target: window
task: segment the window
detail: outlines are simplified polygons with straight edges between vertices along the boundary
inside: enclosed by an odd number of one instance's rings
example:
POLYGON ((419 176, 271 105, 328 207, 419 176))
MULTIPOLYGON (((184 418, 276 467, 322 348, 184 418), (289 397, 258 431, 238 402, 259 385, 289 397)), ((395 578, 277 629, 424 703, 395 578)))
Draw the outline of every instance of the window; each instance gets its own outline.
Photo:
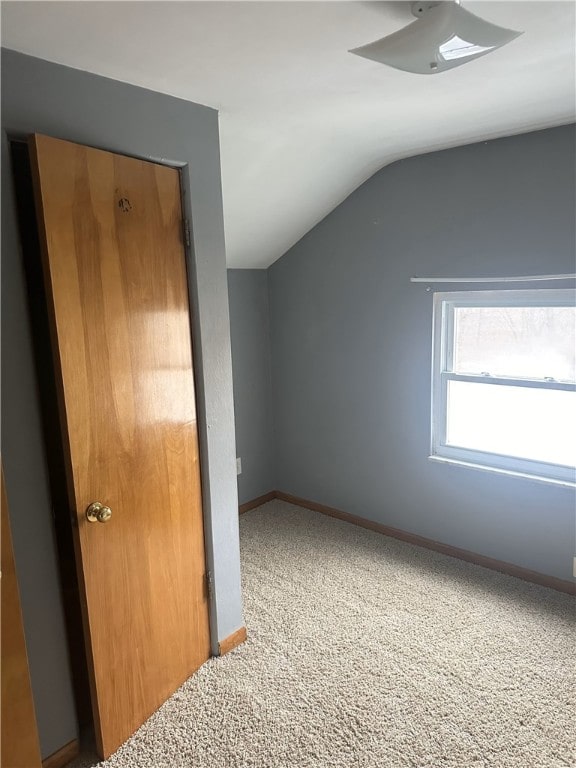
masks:
POLYGON ((434 322, 432 408, 432 458, 568 484, 576 483, 576 317, 575 292, 567 289, 517 291, 479 291, 434 294, 434 322))

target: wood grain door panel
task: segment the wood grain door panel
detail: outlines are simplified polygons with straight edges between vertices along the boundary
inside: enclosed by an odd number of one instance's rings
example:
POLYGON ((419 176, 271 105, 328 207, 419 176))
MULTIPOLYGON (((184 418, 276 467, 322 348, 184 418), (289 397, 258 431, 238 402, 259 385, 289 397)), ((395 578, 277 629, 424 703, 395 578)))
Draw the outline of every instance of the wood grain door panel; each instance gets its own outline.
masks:
POLYGON ((68 471, 70 510, 74 525, 97 742, 102 756, 107 757, 210 655, 199 457, 189 309, 178 170, 39 135, 30 141, 54 350, 59 378, 61 420, 68 471), (88 523, 84 510, 95 500, 113 509, 107 523, 88 523))

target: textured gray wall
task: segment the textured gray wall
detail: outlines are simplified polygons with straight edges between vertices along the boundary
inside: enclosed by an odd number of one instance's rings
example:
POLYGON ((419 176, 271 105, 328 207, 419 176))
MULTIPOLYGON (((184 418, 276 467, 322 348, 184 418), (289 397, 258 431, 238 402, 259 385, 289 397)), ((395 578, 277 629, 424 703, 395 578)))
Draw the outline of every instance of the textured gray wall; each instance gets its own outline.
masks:
POLYGON ((214 574, 215 599, 211 616, 213 645, 242 626, 230 339, 220 176, 218 115, 211 109, 9 51, 2 51, 2 385, 2 449, 35 704, 43 756, 47 756, 76 736, 76 731, 50 517, 50 505, 35 386, 29 321, 26 310, 26 291, 20 255, 9 166, 7 136, 38 132, 135 156, 182 165, 185 194, 184 206, 192 225, 193 252, 189 266, 206 527, 207 552, 214 574))
POLYGON ((432 293, 409 282, 411 276, 496 276, 575 272, 575 140, 574 125, 415 157, 384 168, 355 192, 270 268, 270 303, 278 488, 370 519, 561 578, 571 578, 574 543, 574 493, 569 489, 427 461, 429 438, 432 293))
POLYGON ((275 489, 274 445, 273 432, 268 285, 268 272, 264 270, 228 270, 228 279, 236 434, 236 453, 242 460, 242 473, 238 478, 239 502, 243 503, 275 489))

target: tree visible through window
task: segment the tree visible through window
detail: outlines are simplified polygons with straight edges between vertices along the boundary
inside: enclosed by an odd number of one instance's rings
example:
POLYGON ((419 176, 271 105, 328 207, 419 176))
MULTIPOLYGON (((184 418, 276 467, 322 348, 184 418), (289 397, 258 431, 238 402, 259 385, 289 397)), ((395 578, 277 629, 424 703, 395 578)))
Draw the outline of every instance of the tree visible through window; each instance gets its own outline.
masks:
POLYGON ((576 310, 573 291, 561 290, 495 291, 435 294, 432 453, 434 457, 570 483, 575 481, 576 450, 576 310))

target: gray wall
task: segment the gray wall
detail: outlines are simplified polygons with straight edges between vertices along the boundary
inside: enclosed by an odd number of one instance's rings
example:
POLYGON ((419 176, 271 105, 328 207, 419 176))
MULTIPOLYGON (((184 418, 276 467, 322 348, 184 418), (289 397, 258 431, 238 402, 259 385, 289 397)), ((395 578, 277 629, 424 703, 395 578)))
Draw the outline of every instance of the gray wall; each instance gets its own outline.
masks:
POLYGON ((228 280, 236 433, 236 452, 242 461, 242 474, 238 476, 239 503, 243 503, 275 489, 274 445, 272 407, 270 339, 268 291, 268 274, 266 270, 228 270, 228 280))
POLYGON ((230 341, 220 176, 218 115, 211 109, 9 51, 2 51, 2 406, 2 449, 35 704, 44 758, 77 736, 50 517, 50 504, 33 369, 30 326, 26 309, 26 292, 18 240, 9 167, 7 136, 38 132, 123 153, 183 166, 185 193, 184 207, 192 224, 193 253, 189 261, 190 285, 200 428, 207 552, 214 576, 215 596, 211 614, 213 645, 242 626, 230 341))
POLYGON ((270 304, 278 489, 395 527, 565 579, 570 579, 574 549, 574 493, 569 489, 427 461, 429 438, 432 293, 409 282, 410 276, 496 276, 575 272, 575 132, 570 126, 415 157, 386 167, 364 184, 270 268, 270 304))

